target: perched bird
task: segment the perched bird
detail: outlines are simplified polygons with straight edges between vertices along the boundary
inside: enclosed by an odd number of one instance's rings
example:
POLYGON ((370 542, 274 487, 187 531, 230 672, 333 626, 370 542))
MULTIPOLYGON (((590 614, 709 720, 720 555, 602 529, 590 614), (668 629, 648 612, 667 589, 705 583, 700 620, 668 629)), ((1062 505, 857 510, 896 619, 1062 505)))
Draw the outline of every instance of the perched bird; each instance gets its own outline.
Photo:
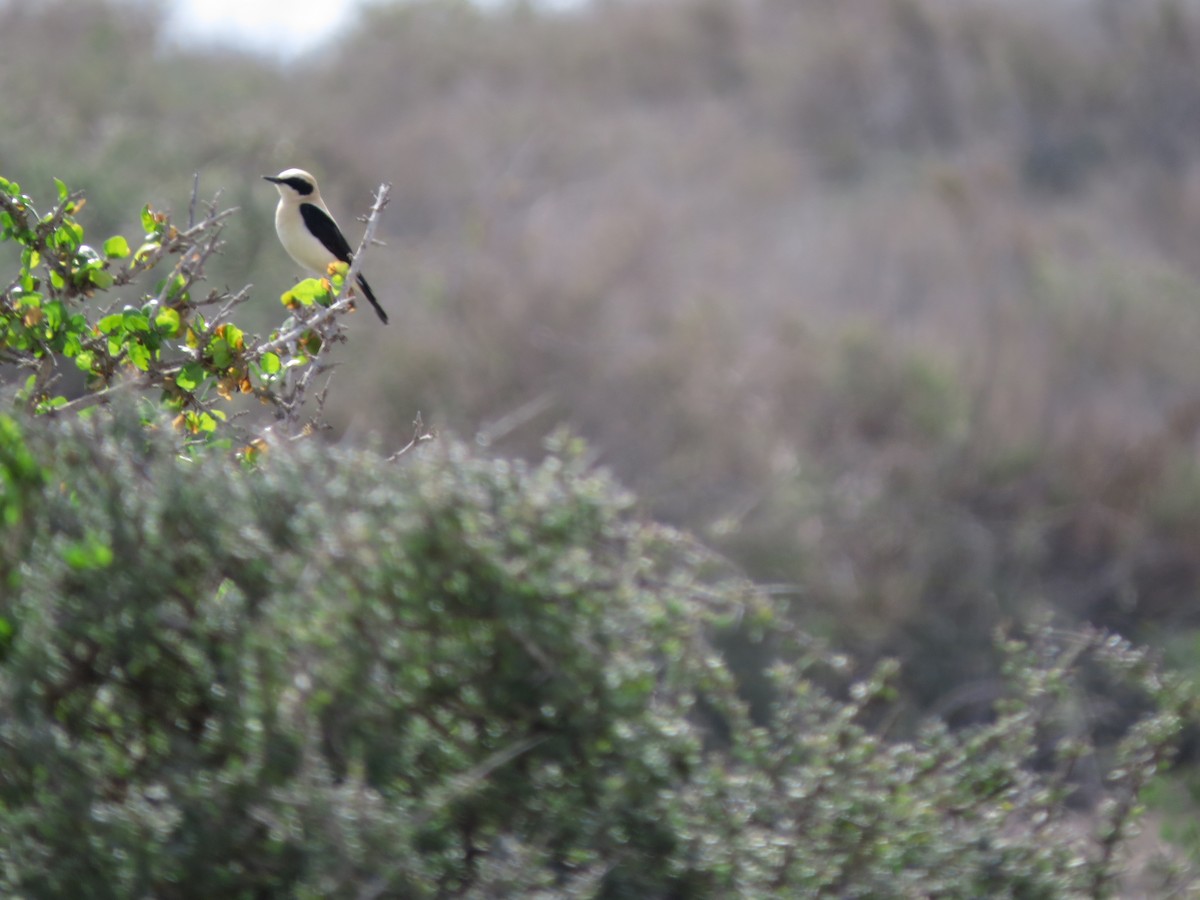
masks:
MULTIPOLYGON (((296 168, 289 168, 273 176, 263 176, 265 180, 274 183, 281 197, 275 213, 276 231, 285 250, 296 263, 320 276, 326 275, 328 265, 335 260, 349 264, 352 259, 351 247, 322 200, 315 178, 306 171, 296 168)), ((358 274, 357 283, 383 323, 387 324, 388 318, 363 275, 358 274)))

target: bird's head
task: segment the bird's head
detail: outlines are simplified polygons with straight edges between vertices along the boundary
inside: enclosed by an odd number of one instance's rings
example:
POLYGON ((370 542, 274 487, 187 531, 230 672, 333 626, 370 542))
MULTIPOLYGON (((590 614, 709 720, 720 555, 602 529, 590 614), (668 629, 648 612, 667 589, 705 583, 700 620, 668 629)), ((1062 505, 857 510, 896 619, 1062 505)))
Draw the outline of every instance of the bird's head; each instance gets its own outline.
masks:
POLYGON ((315 178, 309 173, 299 168, 290 168, 282 171, 277 175, 263 176, 265 180, 273 183, 284 200, 299 202, 303 200, 311 200, 320 197, 315 178))

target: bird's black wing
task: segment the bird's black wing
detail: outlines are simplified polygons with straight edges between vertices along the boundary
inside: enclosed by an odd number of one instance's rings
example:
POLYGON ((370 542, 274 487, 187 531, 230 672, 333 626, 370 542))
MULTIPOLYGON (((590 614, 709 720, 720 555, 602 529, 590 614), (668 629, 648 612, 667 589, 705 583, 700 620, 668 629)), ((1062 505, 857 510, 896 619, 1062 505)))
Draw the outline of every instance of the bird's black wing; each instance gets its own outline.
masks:
POLYGON ((337 225, 327 212, 314 204, 308 203, 301 203, 299 208, 305 225, 311 234, 316 237, 335 258, 343 262, 350 263, 352 258, 352 251, 346 239, 337 225))
MULTIPOLYGON (((335 222, 323 209, 311 203, 301 203, 300 210, 305 226, 337 260, 350 264, 352 257, 351 248, 335 222)), ((373 292, 363 276, 359 273, 357 282, 382 322, 386 324, 388 319, 386 314, 378 302, 373 292)))

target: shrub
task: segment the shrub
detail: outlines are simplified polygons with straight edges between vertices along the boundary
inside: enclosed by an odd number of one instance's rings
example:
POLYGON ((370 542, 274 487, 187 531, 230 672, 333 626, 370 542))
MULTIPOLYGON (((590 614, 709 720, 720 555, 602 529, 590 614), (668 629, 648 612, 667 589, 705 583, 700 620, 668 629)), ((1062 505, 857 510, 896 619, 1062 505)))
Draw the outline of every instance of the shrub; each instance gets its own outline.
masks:
POLYGON ((0 754, 0 892, 23 897, 506 896, 688 897, 723 896, 1103 896, 1114 891, 1140 787, 1164 761, 1190 707, 1181 685, 1162 681, 1144 656, 1100 633, 1009 643, 1011 691, 990 723, 954 734, 931 720, 912 742, 889 741, 871 725, 886 718, 892 669, 847 677, 848 663, 812 644, 713 556, 679 533, 638 520, 630 497, 585 464, 577 443, 561 438, 538 467, 480 457, 448 439, 394 463, 366 451, 299 445, 278 448, 248 470, 211 451, 183 458, 166 431, 148 434, 134 415, 74 421, 2 420, 0 465, 6 488, 0 551, 3 570, 0 754), (1146 696, 1149 710, 1120 740, 1093 835, 1068 808, 1080 762, 1108 768, 1072 721, 1075 678, 1085 664, 1105 664, 1146 696))

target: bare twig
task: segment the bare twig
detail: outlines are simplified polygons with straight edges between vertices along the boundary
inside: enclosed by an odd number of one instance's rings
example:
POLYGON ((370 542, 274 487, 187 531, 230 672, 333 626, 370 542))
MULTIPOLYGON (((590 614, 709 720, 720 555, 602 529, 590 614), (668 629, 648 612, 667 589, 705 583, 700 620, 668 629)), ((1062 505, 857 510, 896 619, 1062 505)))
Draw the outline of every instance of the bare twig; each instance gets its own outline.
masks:
POLYGON ((191 228, 195 223, 195 209, 198 195, 199 181, 199 173, 198 171, 193 174, 193 185, 188 210, 188 227, 191 228))
POLYGON ((137 275, 154 267, 162 257, 186 245, 197 243, 200 236, 206 231, 214 228, 226 219, 239 211, 239 207, 231 207, 215 213, 217 197, 209 205, 209 214, 197 223, 160 242, 159 246, 146 252, 115 273, 115 284, 119 286, 130 283, 137 275))
POLYGON ((153 307, 161 306, 165 301, 168 293, 187 291, 192 285, 198 275, 202 274, 204 266, 210 257, 220 246, 220 228, 216 228, 204 243, 185 252, 176 263, 171 273, 164 281, 158 296, 150 302, 153 307), (174 282, 177 276, 182 276, 185 283, 181 286, 176 286, 174 282))
POLYGON ((329 384, 328 380, 318 399, 318 409, 298 430, 295 426, 299 418, 299 413, 303 406, 309 383, 318 375, 330 371, 331 380, 333 365, 324 363, 318 359, 314 359, 295 382, 280 396, 276 396, 274 400, 281 411, 281 416, 291 429, 293 437, 309 434, 321 428, 321 413, 329 384))
POLYGON ((62 405, 47 411, 46 415, 57 416, 70 412, 74 412, 108 402, 113 396, 132 387, 138 386, 145 380, 141 377, 129 377, 116 382, 100 390, 84 394, 62 405))
POLYGON ((216 293, 202 301, 195 303, 196 307, 214 304, 214 303, 224 301, 224 304, 216 314, 215 321, 223 321, 228 314, 233 308, 249 299, 249 292, 253 285, 248 284, 232 295, 216 293))
POLYGON ((413 424, 413 435, 411 440, 403 447, 387 458, 388 462, 395 461, 419 444, 436 439, 436 433, 426 431, 422 419, 421 413, 418 411, 413 424))

